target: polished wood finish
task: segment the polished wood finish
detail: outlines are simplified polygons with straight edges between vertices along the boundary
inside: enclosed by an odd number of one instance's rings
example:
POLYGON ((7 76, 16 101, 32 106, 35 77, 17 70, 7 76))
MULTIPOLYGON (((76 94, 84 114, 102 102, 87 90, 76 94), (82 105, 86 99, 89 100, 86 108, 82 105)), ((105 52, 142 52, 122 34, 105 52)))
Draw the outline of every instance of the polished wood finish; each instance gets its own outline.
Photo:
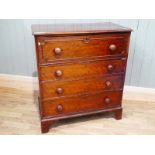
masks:
POLYGON ((80 113, 98 110, 102 110, 103 109, 121 107, 122 92, 120 91, 116 91, 114 92, 109 92, 90 94, 84 94, 80 96, 64 98, 61 98, 53 100, 44 101, 42 106, 43 108, 43 113, 42 117, 44 118, 49 117, 53 117, 57 115, 57 117, 64 115, 66 115, 80 113))
POLYGON ((78 94, 82 94, 81 95, 86 92, 88 93, 100 91, 103 92, 103 91, 107 91, 122 90, 123 86, 123 73, 122 75, 112 76, 100 77, 84 78, 71 80, 65 81, 59 80, 47 82, 48 81, 41 82, 42 94, 42 99, 48 99, 62 96, 66 96, 66 97, 78 94), (111 87, 106 85, 108 80, 111 84, 111 87))
POLYGON ((109 35, 99 35, 91 36, 93 35, 87 36, 76 36, 72 37, 68 36, 62 37, 38 37, 38 42, 40 46, 40 42, 43 45, 39 47, 42 48, 38 51, 40 52, 39 62, 42 63, 50 63, 51 61, 58 60, 66 59, 81 58, 87 58, 101 56, 99 57, 111 56, 115 55, 116 56, 125 56, 127 55, 128 43, 129 35, 125 34, 113 34, 109 35), (85 39, 86 40, 88 41, 86 43, 85 39))
POLYGON ((131 29, 125 28, 111 23, 97 24, 76 24, 76 30, 72 30, 72 25, 52 26, 45 32, 46 28, 42 25, 40 27, 42 31, 38 31, 37 26, 33 26, 33 33, 35 36, 36 50, 38 70, 40 94, 40 108, 42 132, 44 133, 49 131, 49 126, 53 121, 67 118, 87 115, 109 111, 114 111, 116 119, 121 119, 122 113, 122 97, 125 75, 131 29))
POLYGON ((100 76, 107 75, 115 74, 120 73, 124 73, 125 71, 126 65, 126 61, 127 59, 118 58, 114 60, 105 60, 101 59, 86 61, 80 61, 63 63, 55 65, 46 65, 40 66, 40 77, 41 81, 57 80, 64 79, 64 80, 76 78, 93 76, 96 75, 100 76))
POLYGON ((33 35, 38 36, 58 36, 75 35, 92 34, 98 34, 120 33, 127 33, 133 31, 129 28, 126 28, 122 26, 113 23, 107 22, 108 23, 104 22, 106 23, 82 23, 68 24, 64 24, 46 25, 47 24, 39 25, 32 25, 32 31, 33 35))

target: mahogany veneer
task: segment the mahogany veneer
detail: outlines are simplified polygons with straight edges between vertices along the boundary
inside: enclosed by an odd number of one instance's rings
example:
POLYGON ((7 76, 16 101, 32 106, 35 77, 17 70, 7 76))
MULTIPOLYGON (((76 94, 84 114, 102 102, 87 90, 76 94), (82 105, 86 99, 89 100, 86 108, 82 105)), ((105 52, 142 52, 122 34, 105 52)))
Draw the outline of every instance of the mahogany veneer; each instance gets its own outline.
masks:
POLYGON ((41 120, 41 128, 43 133, 48 132, 51 124, 56 120, 87 115, 109 111, 115 112, 115 119, 122 119, 122 98, 125 76, 128 52, 131 29, 122 27, 118 25, 110 23, 96 23, 94 24, 79 24, 49 25, 33 25, 32 30, 35 37, 37 61, 40 93, 39 97, 41 120))

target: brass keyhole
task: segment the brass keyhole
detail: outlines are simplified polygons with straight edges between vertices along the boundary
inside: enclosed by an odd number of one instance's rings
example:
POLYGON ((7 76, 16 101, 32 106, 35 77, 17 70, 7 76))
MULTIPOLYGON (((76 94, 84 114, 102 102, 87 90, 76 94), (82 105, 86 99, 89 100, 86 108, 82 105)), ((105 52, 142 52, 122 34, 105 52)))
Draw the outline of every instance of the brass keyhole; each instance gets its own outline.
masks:
POLYGON ((83 40, 84 42, 84 43, 88 44, 90 42, 90 38, 87 38, 87 37, 83 40))

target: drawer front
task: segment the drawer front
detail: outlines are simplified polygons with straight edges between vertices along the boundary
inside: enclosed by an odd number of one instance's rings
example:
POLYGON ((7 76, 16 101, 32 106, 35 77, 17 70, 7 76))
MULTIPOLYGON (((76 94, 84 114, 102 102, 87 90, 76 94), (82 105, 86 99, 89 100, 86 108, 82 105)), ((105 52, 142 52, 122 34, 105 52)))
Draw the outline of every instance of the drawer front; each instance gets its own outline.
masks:
POLYGON ((48 101, 44 101, 42 106, 43 110, 42 117, 52 117, 56 115, 62 115, 76 113, 82 112, 93 111, 103 109, 116 107, 121 105, 122 96, 122 92, 121 91, 117 91, 115 92, 108 92, 96 94, 86 95, 75 97, 66 98, 62 98, 54 100, 48 101))
POLYGON ((99 76, 105 74, 109 74, 116 73, 125 72, 126 64, 126 59, 124 60, 113 60, 103 61, 103 60, 91 62, 81 62, 72 63, 60 64, 56 66, 46 66, 40 67, 40 78, 42 81, 47 80, 67 79, 70 78, 78 78, 82 76, 90 76, 97 75, 99 76))
POLYGON ((99 91, 101 92, 107 90, 119 90, 123 88, 123 77, 125 76, 119 75, 117 76, 97 77, 89 78, 85 79, 81 79, 70 81, 61 81, 63 80, 52 82, 44 82, 41 84, 42 92, 42 98, 45 99, 49 99, 54 97, 67 96, 69 95, 70 96, 87 92, 94 92, 99 91))
POLYGON ((40 63, 47 63, 54 60, 68 59, 86 57, 107 56, 112 56, 116 55, 120 56, 123 55, 127 55, 128 49, 128 36, 122 35, 109 35, 105 36, 100 35, 96 36, 92 36, 62 37, 54 37, 56 38, 50 37, 42 37, 38 39, 38 43, 40 47, 39 49, 39 53, 40 63))

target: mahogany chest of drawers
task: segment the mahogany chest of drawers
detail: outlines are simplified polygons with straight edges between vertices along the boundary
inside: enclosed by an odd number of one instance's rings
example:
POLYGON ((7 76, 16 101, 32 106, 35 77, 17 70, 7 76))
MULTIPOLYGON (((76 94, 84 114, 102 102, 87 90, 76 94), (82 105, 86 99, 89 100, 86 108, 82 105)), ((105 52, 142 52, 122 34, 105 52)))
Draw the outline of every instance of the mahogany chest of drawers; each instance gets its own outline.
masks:
POLYGON ((116 119, 121 119, 122 115, 122 98, 125 76, 128 53, 128 51, 131 29, 122 27, 111 23, 95 23, 91 24, 75 24, 53 25, 33 25, 32 30, 35 37, 37 61, 39 82, 39 98, 41 121, 41 125, 42 133, 48 132, 51 124, 57 120, 99 113, 110 111, 113 112, 116 119))

